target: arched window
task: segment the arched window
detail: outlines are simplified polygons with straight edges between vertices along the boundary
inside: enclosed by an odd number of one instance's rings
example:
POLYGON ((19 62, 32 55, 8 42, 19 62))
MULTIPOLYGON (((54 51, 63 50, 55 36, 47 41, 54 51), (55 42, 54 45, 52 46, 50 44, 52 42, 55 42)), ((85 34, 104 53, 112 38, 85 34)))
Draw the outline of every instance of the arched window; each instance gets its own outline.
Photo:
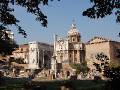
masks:
POLYGON ((72 40, 74 43, 75 39, 75 38, 73 38, 72 40))

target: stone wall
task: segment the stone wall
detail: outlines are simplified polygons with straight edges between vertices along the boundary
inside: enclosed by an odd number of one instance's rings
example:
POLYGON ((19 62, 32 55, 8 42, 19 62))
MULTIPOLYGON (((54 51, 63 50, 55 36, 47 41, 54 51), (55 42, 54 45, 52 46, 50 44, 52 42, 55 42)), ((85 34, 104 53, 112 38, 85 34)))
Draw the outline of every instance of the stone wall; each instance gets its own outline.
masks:
POLYGON ((95 59, 95 55, 98 53, 104 52, 103 53, 108 56, 109 60, 110 58, 110 47, 109 42, 100 42, 102 43, 97 43, 93 44, 95 43, 91 44, 86 44, 85 49, 86 47, 86 60, 88 60, 95 59))
POLYGON ((120 64, 120 58, 118 56, 120 53, 117 52, 120 52, 120 42, 111 41, 110 44, 110 59, 114 61, 114 60, 117 61, 115 60, 119 61, 120 64))
POLYGON ((35 42, 30 42, 29 45, 29 57, 28 55, 29 59, 28 68, 31 69, 39 69, 45 67, 43 68, 47 67, 45 68, 50 68, 51 66, 51 58, 53 54, 53 46, 45 43, 35 42))
POLYGON ((86 54, 85 57, 89 68, 91 69, 95 69, 94 64, 93 66, 93 62, 97 63, 101 63, 97 60, 96 60, 95 56, 97 53, 101 53, 101 52, 105 54, 106 56, 107 54, 107 56, 110 60, 110 47, 109 42, 103 42, 99 43, 87 44, 86 43, 86 48, 85 46, 86 50, 86 54))

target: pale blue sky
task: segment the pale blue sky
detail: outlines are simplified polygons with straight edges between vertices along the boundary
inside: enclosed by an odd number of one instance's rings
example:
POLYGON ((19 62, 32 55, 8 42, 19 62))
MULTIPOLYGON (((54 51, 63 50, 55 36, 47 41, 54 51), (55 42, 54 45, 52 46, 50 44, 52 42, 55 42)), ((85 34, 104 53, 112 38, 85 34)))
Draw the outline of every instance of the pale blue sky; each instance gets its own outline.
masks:
POLYGON ((57 36, 65 37, 72 23, 73 18, 75 18, 75 21, 78 29, 81 34, 82 37, 82 41, 85 42, 96 36, 104 37, 110 39, 120 41, 120 38, 117 36, 120 31, 120 24, 117 24, 115 21, 115 16, 113 15, 109 16, 105 18, 96 20, 88 18, 89 17, 82 16, 82 12, 87 8, 91 6, 89 2, 89 0, 62 0, 59 2, 56 0, 52 1, 54 2, 49 2, 49 5, 47 6, 42 7, 42 11, 48 16, 48 27, 46 28, 42 27, 40 23, 36 21, 35 22, 35 18, 33 15, 26 13, 25 9, 20 7, 16 7, 15 12, 16 17, 20 20, 20 24, 26 31, 28 35, 27 38, 24 38, 20 35, 14 30, 13 30, 15 34, 15 40, 20 44, 26 43, 32 41, 38 41, 48 43, 53 43, 53 35, 55 34, 59 35, 57 36))

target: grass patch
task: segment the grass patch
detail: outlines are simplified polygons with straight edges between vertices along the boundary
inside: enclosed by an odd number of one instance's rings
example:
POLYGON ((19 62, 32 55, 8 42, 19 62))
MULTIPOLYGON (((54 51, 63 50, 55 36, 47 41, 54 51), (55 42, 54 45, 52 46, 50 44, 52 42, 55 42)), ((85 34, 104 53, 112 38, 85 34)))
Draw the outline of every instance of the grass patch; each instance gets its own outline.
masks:
POLYGON ((64 87, 68 87, 68 88, 72 87, 73 89, 74 90, 106 90, 104 89, 105 81, 99 80, 100 81, 88 80, 62 80, 46 81, 33 81, 31 87, 30 87, 27 89, 24 88, 24 84, 26 81, 26 79, 7 79, 6 81, 8 82, 4 85, 6 86, 2 86, 1 85, 0 90, 28 90, 28 89, 32 90, 36 89, 34 90, 61 90, 59 89, 63 86, 64 87))
POLYGON ((62 81, 63 80, 59 81, 53 81, 39 82, 34 82, 32 83, 36 86, 46 86, 46 90, 59 90, 61 86, 64 86, 69 88, 73 88, 73 90, 104 90, 105 82, 106 81, 99 80, 101 81, 87 80, 66 80, 62 81))

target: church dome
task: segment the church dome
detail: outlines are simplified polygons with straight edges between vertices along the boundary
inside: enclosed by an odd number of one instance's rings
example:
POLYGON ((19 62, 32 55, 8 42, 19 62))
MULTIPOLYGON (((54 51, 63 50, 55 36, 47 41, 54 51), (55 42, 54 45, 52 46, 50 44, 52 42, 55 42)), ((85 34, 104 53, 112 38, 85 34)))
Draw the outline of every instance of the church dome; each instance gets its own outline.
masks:
POLYGON ((68 36, 76 35, 80 35, 80 34, 77 29, 76 24, 72 24, 70 29, 67 34, 68 34, 68 36))

